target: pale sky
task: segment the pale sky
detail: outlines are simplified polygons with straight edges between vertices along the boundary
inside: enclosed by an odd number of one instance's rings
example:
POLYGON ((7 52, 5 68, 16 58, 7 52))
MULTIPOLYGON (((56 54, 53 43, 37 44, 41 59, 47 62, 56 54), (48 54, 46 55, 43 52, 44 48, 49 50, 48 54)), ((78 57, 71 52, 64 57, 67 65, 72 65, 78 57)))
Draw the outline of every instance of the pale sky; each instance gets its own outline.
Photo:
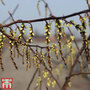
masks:
MULTIPOLYGON (((6 5, 4 7, 1 3, 0 1, 0 23, 1 23, 9 16, 8 11, 12 12, 14 8, 15 8, 17 4, 19 4, 19 8, 18 9, 15 13, 13 17, 14 17, 15 20, 21 19, 24 20, 28 20, 35 19, 43 17, 45 17, 45 10, 44 5, 41 1, 40 6, 41 16, 39 16, 37 9, 37 0, 4 0, 4 1, 6 5)), ((88 9, 87 5, 85 1, 86 0, 46 0, 47 3, 48 1, 49 7, 50 7, 52 11, 55 16, 61 16, 70 14, 76 12, 86 9, 88 9)), ((40 34, 44 33, 43 31, 44 23, 35 23, 34 26, 34 28, 38 30, 40 34)), ((75 18, 71 18, 74 19, 77 23, 79 18, 78 17, 73 17, 75 18)), ((90 32, 89 31, 88 29, 88 36, 90 32)), ((70 18, 69 20, 71 20, 70 18)))

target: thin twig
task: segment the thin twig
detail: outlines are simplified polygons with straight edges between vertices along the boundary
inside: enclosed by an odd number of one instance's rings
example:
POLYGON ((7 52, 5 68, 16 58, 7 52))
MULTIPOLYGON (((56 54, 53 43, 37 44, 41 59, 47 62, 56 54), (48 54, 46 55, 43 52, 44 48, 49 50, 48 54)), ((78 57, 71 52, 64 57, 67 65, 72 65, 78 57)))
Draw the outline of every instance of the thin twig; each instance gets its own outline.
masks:
POLYGON ((46 7, 46 9, 47 7, 50 13, 50 16, 54 16, 48 4, 45 0, 42 0, 46 7))
MULTIPOLYGON (((12 13, 12 15, 14 15, 19 6, 19 5, 18 3, 12 13)), ((4 24, 11 18, 10 15, 7 19, 2 22, 4 24)))
POLYGON ((31 80, 30 81, 29 86, 28 84, 27 90, 29 90, 32 83, 38 71, 38 68, 37 68, 34 73, 31 80))

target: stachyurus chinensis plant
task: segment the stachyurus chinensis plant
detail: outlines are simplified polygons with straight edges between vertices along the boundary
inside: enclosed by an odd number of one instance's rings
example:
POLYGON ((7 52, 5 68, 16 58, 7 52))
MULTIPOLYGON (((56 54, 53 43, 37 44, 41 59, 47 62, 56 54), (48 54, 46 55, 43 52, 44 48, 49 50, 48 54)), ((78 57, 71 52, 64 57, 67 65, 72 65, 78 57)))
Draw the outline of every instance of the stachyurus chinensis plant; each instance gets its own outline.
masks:
MULTIPOLYGON (((36 69, 30 82, 27 88, 27 90, 30 90, 31 85, 34 80, 34 79, 38 72, 39 73, 36 84, 35 88, 37 88, 35 90, 39 88, 39 90, 43 90, 42 85, 45 79, 46 81, 46 90, 49 90, 49 86, 50 87, 54 88, 56 84, 59 88, 59 90, 65 90, 68 88, 66 87, 71 87, 71 81, 74 76, 76 76, 84 74, 90 74, 90 34, 87 38, 87 32, 86 34, 87 27, 90 27, 90 7, 89 0, 86 0, 88 7, 88 9, 68 15, 60 17, 58 17, 54 16, 48 4, 45 0, 38 0, 37 5, 37 9, 39 13, 40 16, 41 14, 39 7, 39 6, 42 1, 45 5, 45 18, 36 19, 32 20, 19 20, 15 21, 12 14, 9 12, 10 17, 12 18, 12 22, 4 25, 0 24, 0 66, 3 72, 4 70, 4 66, 2 55, 2 49, 4 48, 4 44, 7 39, 10 41, 8 41, 9 47, 9 51, 10 57, 14 67, 18 70, 19 66, 18 67, 14 59, 16 57, 15 55, 16 51, 21 58, 22 56, 22 63, 25 64, 26 64, 26 70, 29 70, 32 64, 35 69, 36 69), (35 33, 33 29, 33 24, 31 23, 35 23, 38 22, 43 22, 45 23, 45 27, 43 27, 45 31, 44 35, 45 37, 45 45, 33 45, 33 41, 34 39, 35 33), (74 27, 76 31, 80 33, 82 40, 82 48, 79 48, 71 27, 74 27), (59 82, 58 79, 60 75, 65 68, 68 72, 68 74, 65 78, 64 84, 62 86, 59 82), (56 23, 55 24, 55 41, 53 44, 50 39, 52 30, 52 22, 56 23), (78 16, 80 21, 80 23, 76 23, 74 20, 67 20, 67 18, 74 17, 74 16, 78 16), (77 64, 78 63, 80 67, 80 71, 78 73, 73 71, 77 64), (65 31, 66 27, 70 33, 69 39, 67 36, 67 32, 65 31), (58 64, 56 65, 54 64, 53 59, 53 54, 55 58, 55 60, 58 64), (26 38, 25 39, 26 31, 29 31, 28 37, 26 38), (47 17, 47 11, 49 11, 50 15, 51 16, 47 17), (65 54, 65 50, 67 49, 68 53, 68 55, 65 54), (79 57, 84 58, 83 55, 85 56, 85 59, 79 59, 81 58, 79 57), (8 29, 9 33, 5 31, 8 29), (76 45, 74 46, 73 47, 73 42, 76 45), (76 47, 77 51, 76 53, 75 49, 76 47), (83 63, 86 62, 86 64, 83 63), (13 27, 14 25, 14 29, 13 27)), ((5 6, 5 4, 2 0, 2 2, 5 6)))

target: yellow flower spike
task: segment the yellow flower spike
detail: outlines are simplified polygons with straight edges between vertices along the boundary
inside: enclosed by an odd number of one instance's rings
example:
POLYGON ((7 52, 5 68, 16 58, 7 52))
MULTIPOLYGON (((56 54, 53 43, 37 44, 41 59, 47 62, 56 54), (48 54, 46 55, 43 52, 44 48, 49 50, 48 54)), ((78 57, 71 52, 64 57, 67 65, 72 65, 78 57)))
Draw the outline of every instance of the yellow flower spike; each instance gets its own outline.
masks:
POLYGON ((50 78, 47 78, 47 85, 50 86, 51 84, 51 82, 50 78))
POLYGON ((52 83, 52 87, 54 88, 56 84, 56 83, 55 79, 52 83))

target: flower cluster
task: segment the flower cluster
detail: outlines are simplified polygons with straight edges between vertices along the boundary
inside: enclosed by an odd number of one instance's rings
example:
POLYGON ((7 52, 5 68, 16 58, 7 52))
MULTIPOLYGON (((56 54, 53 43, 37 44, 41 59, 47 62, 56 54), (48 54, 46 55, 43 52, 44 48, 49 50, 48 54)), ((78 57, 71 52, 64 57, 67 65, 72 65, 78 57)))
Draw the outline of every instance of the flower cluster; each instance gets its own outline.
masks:
POLYGON ((29 30, 29 40, 28 38, 27 42, 31 43, 32 41, 33 36, 34 38, 34 34, 32 26, 28 28, 29 30))
POLYGON ((27 28, 23 22, 21 25, 20 31, 21 35, 24 35, 25 34, 25 30, 23 30, 27 28))
POLYGON ((57 29, 58 34, 58 38, 57 39, 61 41, 62 35, 62 31, 65 29, 61 26, 62 24, 61 25, 62 21, 60 20, 56 20, 56 27, 58 30, 57 29))
POLYGON ((46 64, 45 57, 42 51, 42 48, 40 54, 42 55, 40 55, 42 62, 42 63, 46 69, 46 64))
POLYGON ((13 49, 12 49, 14 44, 13 41, 10 40, 9 43, 10 44, 9 47, 10 53, 10 57, 12 61, 12 62, 14 65, 17 70, 18 68, 15 62, 14 63, 13 53, 13 49))
POLYGON ((67 47, 71 48, 72 42, 69 40, 67 40, 67 47))
POLYGON ((38 48, 36 46, 36 49, 34 57, 31 58, 33 58, 33 62, 36 67, 39 68, 40 68, 40 62, 38 58, 38 48))
POLYGON ((23 30, 27 28, 24 23, 22 23, 20 28, 20 30, 18 26, 17 30, 18 28, 20 32, 19 36, 18 37, 19 42, 20 41, 25 33, 25 30, 23 30))
POLYGON ((45 35, 46 36, 46 40, 45 43, 48 44, 50 43, 50 38, 49 40, 50 34, 51 27, 47 22, 45 28, 44 26, 45 32, 44 36, 45 35))
POLYGON ((58 38, 59 49, 60 47, 59 51, 61 55, 63 61, 66 66, 66 64, 65 59, 63 55, 62 47, 61 44, 62 46, 61 42, 62 36, 62 32, 64 29, 64 27, 62 25, 62 21, 57 19, 56 22, 56 26, 58 35, 57 40, 58 38))
POLYGON ((5 39, 5 35, 2 35, 4 34, 0 32, 0 63, 2 71, 4 71, 4 69, 2 61, 2 53, 1 55, 2 51, 3 43, 5 39))
POLYGON ((5 35, 2 34, 4 33, 0 33, 0 50, 2 48, 4 44, 3 43, 5 39, 5 35))
POLYGON ((47 78, 49 73, 50 72, 46 71, 41 72, 43 73, 43 77, 46 78, 47 78))
POLYGON ((44 34, 46 37, 46 41, 45 42, 47 45, 47 52, 48 62, 50 69, 52 69, 52 65, 50 52, 50 46, 49 48, 50 38, 49 40, 51 27, 46 21, 46 24, 44 28, 45 30, 45 34, 44 34))
POLYGON ((58 49, 55 43, 52 44, 52 49, 54 52, 56 56, 56 57, 58 61, 58 49))
POLYGON ((55 79, 52 83, 52 87, 54 88, 56 84, 56 83, 55 79))
POLYGON ((42 80, 40 76, 39 76, 36 83, 36 86, 40 86, 40 84, 42 80))
POLYGON ((48 76, 47 81, 47 86, 50 86, 51 84, 51 80, 48 76))
POLYGON ((88 58, 90 58, 89 53, 88 42, 86 34, 87 36, 87 34, 85 30, 86 30, 86 26, 87 26, 86 22, 86 18, 83 18, 85 17, 80 16, 81 25, 79 24, 74 23, 74 21, 70 21, 70 24, 71 22, 73 26, 74 25, 76 29, 80 31, 81 36, 83 39, 83 44, 85 47, 85 51, 87 59, 87 61, 89 61, 90 63, 90 59, 88 58))
POLYGON ((52 84, 53 89, 55 87, 56 83, 55 79, 54 81, 51 81, 51 80, 48 76, 47 81, 47 86, 51 86, 52 84))
POLYGON ((27 71, 30 67, 30 56, 31 52, 28 48, 27 46, 26 48, 26 69, 27 71))

